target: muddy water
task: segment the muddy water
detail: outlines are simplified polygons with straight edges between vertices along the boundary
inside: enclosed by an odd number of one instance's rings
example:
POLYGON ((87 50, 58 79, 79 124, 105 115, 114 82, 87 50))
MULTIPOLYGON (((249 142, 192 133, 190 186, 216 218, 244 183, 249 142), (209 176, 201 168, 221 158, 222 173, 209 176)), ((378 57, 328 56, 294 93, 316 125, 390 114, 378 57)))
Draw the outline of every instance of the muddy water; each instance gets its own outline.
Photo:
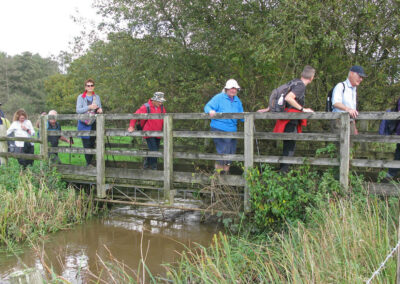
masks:
MULTIPOLYGON (((135 208, 128 206, 119 206, 113 208, 107 217, 96 219, 75 227, 70 230, 58 232, 49 236, 43 246, 45 255, 44 263, 53 269, 55 273, 62 276, 73 283, 85 283, 92 279, 89 275, 88 270, 96 274, 103 269, 100 258, 104 261, 110 261, 110 253, 116 259, 134 270, 138 270, 141 256, 145 256, 145 262, 153 275, 165 276, 165 270, 161 264, 174 262, 178 258, 178 254, 186 247, 193 247, 195 242, 207 246, 212 240, 213 235, 221 229, 215 223, 200 222, 201 213, 166 209, 162 210, 155 208, 135 208)), ((35 268, 43 273, 46 269, 37 253, 31 249, 26 249, 23 253, 19 253, 17 256, 0 253, 0 277, 1 283, 9 281, 12 272, 28 268, 35 268)))

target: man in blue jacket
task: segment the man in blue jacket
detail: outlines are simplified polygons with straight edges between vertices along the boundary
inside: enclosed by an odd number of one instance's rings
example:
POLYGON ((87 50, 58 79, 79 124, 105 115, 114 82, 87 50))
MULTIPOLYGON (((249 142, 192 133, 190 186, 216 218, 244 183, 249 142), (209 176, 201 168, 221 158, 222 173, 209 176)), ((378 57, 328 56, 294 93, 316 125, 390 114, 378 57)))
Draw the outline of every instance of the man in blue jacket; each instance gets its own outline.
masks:
MULTIPOLYGON (((222 92, 214 96, 204 107, 204 112, 209 114, 211 118, 214 117, 216 113, 243 113, 243 106, 237 94, 240 89, 240 87, 235 79, 228 79, 222 92)), ((218 154, 235 154, 236 150, 237 140, 232 138, 213 138, 218 154)), ((237 119, 212 119, 210 125, 212 131, 237 132, 237 119)), ((215 168, 218 172, 228 173, 230 167, 231 161, 224 161, 216 161, 215 168)), ((241 121, 245 121, 242 118, 241 121)))

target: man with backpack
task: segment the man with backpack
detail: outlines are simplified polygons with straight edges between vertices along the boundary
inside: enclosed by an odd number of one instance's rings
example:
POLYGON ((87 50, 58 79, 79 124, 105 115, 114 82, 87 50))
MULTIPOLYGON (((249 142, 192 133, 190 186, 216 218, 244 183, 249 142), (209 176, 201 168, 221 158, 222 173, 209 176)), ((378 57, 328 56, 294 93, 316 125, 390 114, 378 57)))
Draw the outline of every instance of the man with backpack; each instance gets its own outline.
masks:
MULTIPOLYGON (((285 107, 284 112, 315 112, 310 108, 304 108, 305 102, 305 94, 306 86, 312 82, 314 78, 315 73, 315 69, 307 64, 302 71, 300 79, 295 79, 288 83, 288 90, 284 92, 285 94, 283 97, 285 107)), ((277 121, 273 132, 278 133, 302 133, 302 126, 306 126, 306 120, 296 120, 282 119, 277 121)), ((294 156, 295 148, 296 143, 295 140, 283 140, 283 156, 294 156)), ((285 173, 289 171, 290 164, 281 164, 280 168, 280 172, 285 173)), ((279 101, 275 104, 279 104, 279 101)))
MULTIPOLYGON (((160 92, 155 92, 150 100, 146 103, 141 106, 135 113, 166 113, 163 103, 166 101, 164 97, 164 93, 160 92)), ((128 132, 132 132, 136 130, 151 131, 163 131, 163 119, 155 119, 139 120, 131 119, 129 125, 128 132)), ((149 150, 150 151, 159 151, 160 141, 161 137, 145 137, 149 150)), ((157 170, 157 157, 146 157, 143 164, 143 168, 146 169, 157 170)))
MULTIPOLYGON (((343 82, 338 83, 335 87, 332 92, 332 112, 348 112, 351 118, 351 122, 350 129, 352 135, 357 135, 358 133, 354 119, 358 116, 357 105, 357 91, 356 89, 361 83, 366 76, 365 72, 361 66, 356 65, 351 67, 349 71, 348 78, 343 82)), ((337 132, 340 126, 340 122, 340 120, 332 121, 332 129, 337 132)))

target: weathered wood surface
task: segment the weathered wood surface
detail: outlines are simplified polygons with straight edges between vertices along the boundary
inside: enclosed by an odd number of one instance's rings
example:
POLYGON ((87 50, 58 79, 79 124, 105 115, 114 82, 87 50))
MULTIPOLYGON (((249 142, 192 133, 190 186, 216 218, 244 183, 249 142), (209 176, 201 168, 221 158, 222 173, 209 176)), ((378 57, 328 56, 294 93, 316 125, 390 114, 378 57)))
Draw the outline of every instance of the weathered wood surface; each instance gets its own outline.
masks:
POLYGON ((73 147, 49 147, 49 152, 56 153, 64 153, 81 154, 96 154, 96 149, 83 148, 73 147))
POLYGON ((42 155, 30 154, 17 153, 5 152, 0 152, 0 157, 15 158, 19 159, 34 160, 42 160, 43 158, 43 156, 42 155))
MULTIPOLYGON (((124 179, 140 180, 163 181, 163 171, 134 169, 118 168, 106 168, 105 174, 107 179, 117 178, 124 179)), ((206 185, 211 184, 212 175, 208 174, 184 172, 174 172, 173 177, 173 182, 192 183, 198 183, 206 185)), ((67 175, 71 178, 78 175, 81 179, 86 176, 96 176, 96 168, 89 168, 82 166, 67 165, 61 164, 63 165, 56 165, 58 171, 63 175, 67 175)), ((218 182, 215 184, 235 186, 244 186, 245 182, 242 176, 232 175, 224 175, 215 177, 218 182)))
POLYGON ((172 184, 173 182, 173 121, 172 116, 166 116, 163 122, 164 134, 164 164, 164 199, 167 201, 169 205, 173 205, 174 196, 174 192, 172 184))
POLYGON ((351 161, 350 159, 350 164, 355 167, 361 167, 380 168, 400 168, 400 161, 389 161, 377 160, 357 159, 352 159, 351 161))
POLYGON ((187 138, 239 138, 243 139, 245 135, 241 132, 232 132, 212 131, 173 131, 173 135, 174 137, 187 138))
MULTIPOLYGON (((254 115, 250 115, 245 117, 244 134, 244 164, 245 172, 244 176, 246 177, 247 171, 249 170, 253 167, 254 163, 254 115)), ((244 193, 244 211, 249 213, 250 209, 250 189, 247 183, 245 184, 244 193)))
POLYGON ((133 137, 161 137, 163 136, 163 132, 161 131, 137 131, 129 132, 126 130, 106 130, 106 136, 110 136, 133 137))
POLYGON ((45 117, 43 116, 41 117, 40 118, 40 127, 39 132, 40 130, 40 135, 42 142, 40 145, 40 152, 44 159, 47 160, 48 158, 48 148, 47 133, 48 135, 47 126, 47 121, 45 117))
POLYGON ((59 131, 53 130, 49 132, 48 131, 48 136, 58 136, 71 137, 76 138, 74 137, 89 136, 96 136, 96 131, 64 131, 66 130, 59 131))
POLYGON ((350 155, 350 118, 347 114, 342 114, 340 120, 341 121, 340 128, 340 159, 339 176, 341 186, 347 191, 349 184, 350 155))
POLYGON ((42 143, 42 140, 37 138, 33 138, 19 137, 14 137, 0 136, 0 141, 20 141, 36 143, 42 143))
POLYGON ((198 208, 182 206, 164 204, 162 203, 150 203, 131 201, 118 200, 106 199, 95 199, 95 201, 113 203, 117 204, 121 204, 137 206, 153 207, 162 208, 166 208, 183 210, 190 211, 198 211, 207 212, 213 214, 221 213, 226 214, 231 214, 235 215, 239 212, 231 211, 214 209, 202 208, 198 208))
POLYGON ((400 194, 400 186, 399 184, 387 183, 375 183, 369 182, 365 184, 365 187, 370 194, 372 194, 384 196, 399 196, 400 194))
POLYGON ((255 155, 254 158, 254 162, 271 163, 275 163, 281 164, 279 163, 296 164, 308 164, 312 165, 331 166, 339 166, 339 159, 337 158, 323 158, 301 157, 295 157, 273 156, 261 156, 255 155))
MULTIPOLYGON (((255 119, 304 119, 323 120, 338 119, 341 115, 337 113, 316 112, 312 113, 284 113, 286 112, 279 113, 275 112, 263 113, 255 113, 245 112, 243 113, 218 113, 212 118, 207 113, 168 113, 174 120, 178 120, 221 119, 243 119, 247 115, 254 115, 255 119)), ((99 114, 94 117, 105 116, 106 120, 127 120, 127 125, 130 119, 162 119, 166 114, 145 114, 99 114)), ((52 117, 58 120, 81 120, 93 117, 87 114, 60 114, 56 116, 46 116, 48 117, 52 117)), ((378 113, 377 117, 387 117, 382 114, 378 113)))
POLYGON ((354 142, 367 142, 371 143, 374 142, 393 143, 400 143, 400 135, 388 135, 368 134, 360 134, 358 135, 352 135, 351 137, 351 141, 354 142))
POLYGON ((96 178, 97 198, 106 198, 105 170, 105 120, 104 116, 100 116, 97 118, 96 127, 96 178))
MULTIPOLYGON (((251 113, 246 112, 242 113, 217 113, 213 119, 243 119, 245 115, 254 114, 254 119, 267 119, 271 120, 280 119, 305 119, 326 120, 339 119, 341 113, 325 112, 303 113, 271 113, 273 112, 265 113, 251 113)), ((103 114, 107 120, 127 120, 128 125, 130 119, 161 119, 165 116, 162 114, 103 114)), ((400 120, 400 113, 392 112, 360 112, 356 120, 378 120, 389 119, 393 120, 397 119, 400 120)), ((167 114, 172 115, 173 119, 182 120, 212 119, 209 115, 204 113, 169 113, 167 114)), ((53 118, 59 120, 82 120, 93 117, 87 114, 59 114, 55 116, 46 116, 46 118, 53 118)))
POLYGON ((271 140, 285 140, 308 141, 325 141, 330 142, 339 141, 339 134, 321 133, 277 133, 269 132, 265 133, 257 132, 253 136, 258 139, 271 140))

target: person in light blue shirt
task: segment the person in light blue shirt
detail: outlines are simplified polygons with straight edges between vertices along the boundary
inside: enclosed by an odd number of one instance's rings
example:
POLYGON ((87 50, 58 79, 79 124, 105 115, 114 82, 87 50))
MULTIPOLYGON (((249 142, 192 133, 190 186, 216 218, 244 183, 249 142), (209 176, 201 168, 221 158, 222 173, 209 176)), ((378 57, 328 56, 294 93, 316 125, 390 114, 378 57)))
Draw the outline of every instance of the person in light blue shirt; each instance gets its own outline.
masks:
MULTIPOLYGON (((357 105, 357 88, 361 83, 366 76, 366 75, 362 67, 356 65, 351 67, 346 81, 337 84, 334 89, 332 95, 332 100, 333 112, 348 112, 351 118, 351 134, 355 135, 358 134, 354 119, 358 116, 357 105)), ((333 127, 335 131, 339 128, 338 121, 334 123, 333 127)))
MULTIPOLYGON (((209 114, 211 118, 214 117, 216 113, 243 113, 243 106, 237 94, 240 89, 240 87, 235 79, 228 79, 222 92, 214 96, 204 107, 204 112, 209 114)), ((218 154, 235 154, 236 150, 237 140, 232 138, 213 138, 218 154)), ((212 131, 237 132, 237 119, 212 119, 210 125, 212 131)), ((224 161, 216 161, 215 168, 218 172, 228 173, 230 167, 231 161, 224 161)), ((242 123, 245 120, 241 119, 242 123)))

